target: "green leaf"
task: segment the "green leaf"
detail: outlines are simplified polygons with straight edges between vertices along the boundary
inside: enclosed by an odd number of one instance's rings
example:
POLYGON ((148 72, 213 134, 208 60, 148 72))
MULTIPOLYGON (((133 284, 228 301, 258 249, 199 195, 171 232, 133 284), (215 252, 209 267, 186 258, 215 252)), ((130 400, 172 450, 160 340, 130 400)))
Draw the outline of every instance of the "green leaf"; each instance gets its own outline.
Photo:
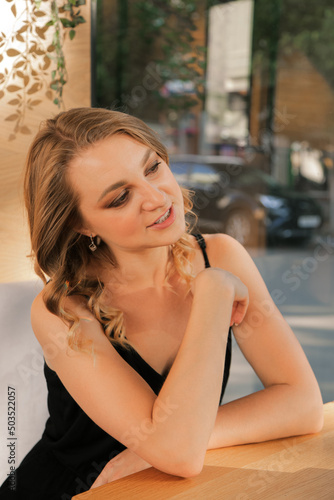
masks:
POLYGON ((84 16, 78 16, 75 18, 77 23, 84 23, 87 21, 82 17, 84 16))
POLYGON ((60 20, 62 24, 65 28, 68 27, 66 28, 71 27, 75 27, 71 25, 74 24, 69 20, 65 18, 61 18, 60 20))
POLYGON ((51 79, 54 80, 56 76, 56 70, 53 70, 51 73, 51 79))
POLYGON ((56 97, 53 101, 53 102, 55 105, 59 105, 59 99, 57 98, 56 97))
POLYGON ((70 40, 73 40, 75 36, 76 33, 74 29, 71 29, 69 33, 70 40))
POLYGON ((58 84, 59 86, 58 82, 54 82, 56 83, 51 83, 50 87, 52 87, 50 88, 56 91, 58 90, 58 84))

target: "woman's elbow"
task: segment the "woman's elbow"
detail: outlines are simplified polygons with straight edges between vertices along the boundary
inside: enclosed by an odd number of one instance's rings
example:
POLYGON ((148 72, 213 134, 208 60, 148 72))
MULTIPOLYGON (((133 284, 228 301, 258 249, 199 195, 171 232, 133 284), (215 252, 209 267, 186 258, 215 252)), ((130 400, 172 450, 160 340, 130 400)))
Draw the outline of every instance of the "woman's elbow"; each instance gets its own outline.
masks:
POLYGON ((183 454, 179 452, 176 456, 173 453, 169 454, 166 453, 165 458, 166 461, 160 469, 169 474, 180 477, 185 478, 191 478, 199 475, 202 471, 204 464, 204 457, 199 454, 195 453, 189 457, 189 454, 183 454))
POLYGON ((324 423, 324 416, 323 405, 321 401, 321 404, 315 404, 310 412, 311 414, 309 419, 310 433, 316 433, 321 431, 323 427, 324 423))
POLYGON ((203 462, 202 464, 198 463, 184 463, 184 464, 174 467, 175 466, 170 467, 168 473, 172 475, 180 477, 185 479, 190 478, 196 477, 197 476, 202 472, 203 466, 203 462))
POLYGON ((308 394, 307 403, 307 409, 305 412, 304 424, 306 427, 306 433, 316 433, 321 431, 323 427, 324 423, 324 418, 323 403, 321 395, 319 389, 312 395, 308 394))
POLYGON ((202 471, 203 470, 204 462, 199 460, 195 461, 193 460, 183 464, 182 470, 177 474, 184 478, 190 478, 198 476, 202 471))

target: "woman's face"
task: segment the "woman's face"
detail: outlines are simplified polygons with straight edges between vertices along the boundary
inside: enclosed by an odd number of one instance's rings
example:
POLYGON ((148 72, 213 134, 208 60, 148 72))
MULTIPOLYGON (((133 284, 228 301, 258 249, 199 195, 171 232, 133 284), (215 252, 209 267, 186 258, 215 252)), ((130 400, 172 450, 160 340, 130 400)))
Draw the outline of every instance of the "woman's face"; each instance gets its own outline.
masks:
POLYGON ((124 134, 118 134, 93 145, 72 161, 69 167, 69 181, 79 195, 80 201, 79 206, 85 226, 77 230, 86 235, 98 235, 112 250, 117 258, 117 251, 140 251, 144 249, 173 244, 181 237, 185 229, 184 207, 182 192, 168 166, 153 150, 124 134))

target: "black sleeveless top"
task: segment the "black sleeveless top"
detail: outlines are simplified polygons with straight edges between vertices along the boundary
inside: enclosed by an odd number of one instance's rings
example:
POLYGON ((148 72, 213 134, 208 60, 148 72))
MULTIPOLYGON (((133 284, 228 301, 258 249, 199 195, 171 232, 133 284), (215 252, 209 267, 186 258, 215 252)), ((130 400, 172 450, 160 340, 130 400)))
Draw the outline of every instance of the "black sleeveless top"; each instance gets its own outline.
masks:
MULTIPOLYGON (((36 485, 34 491, 34 500, 41 499, 70 499, 72 495, 88 490, 92 483, 108 461, 125 449, 125 446, 104 431, 90 419, 70 395, 55 372, 44 363, 44 372, 48 389, 48 407, 50 415, 41 439, 26 457, 17 471, 17 479, 21 487, 32 478, 38 467, 38 483, 37 488, 41 496, 37 496, 36 485), (43 484, 45 488, 43 497, 43 484)), ((116 350, 123 358, 149 385, 157 396, 168 374, 163 376, 156 371, 132 348, 126 349, 121 346, 115 346, 116 350)), ((229 374, 231 359, 231 328, 228 337, 224 374, 220 402, 221 402, 226 386, 229 374)), ((206 245, 202 235, 194 235, 202 250, 206 267, 211 267, 206 252, 206 245)), ((21 496, 25 500, 29 498, 28 490, 21 496)), ((2 495, 3 486, 0 490, 0 498, 8 498, 2 495)), ((19 496, 7 496, 11 498, 22 498, 19 496)))

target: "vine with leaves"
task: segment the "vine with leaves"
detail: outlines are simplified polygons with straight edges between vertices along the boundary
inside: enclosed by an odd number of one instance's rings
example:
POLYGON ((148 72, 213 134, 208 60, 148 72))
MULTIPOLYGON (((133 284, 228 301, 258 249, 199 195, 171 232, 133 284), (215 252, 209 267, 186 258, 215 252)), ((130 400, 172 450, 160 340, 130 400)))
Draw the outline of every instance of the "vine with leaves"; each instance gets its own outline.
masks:
MULTIPOLYGON (((63 48, 67 30, 69 30, 69 37, 72 41, 76 33, 75 28, 86 21, 80 13, 80 6, 85 5, 87 0, 64 0, 63 4, 59 6, 59 0, 52 0, 50 4, 50 13, 45 13, 41 6, 49 0, 24 0, 24 9, 18 14, 15 0, 7 0, 5 1, 11 5, 10 9, 15 19, 12 31, 9 35, 0 32, 0 63, 3 63, 4 68, 0 73, 0 99, 4 98, 9 92, 13 98, 7 103, 14 107, 14 112, 5 118, 6 121, 13 122, 13 131, 9 136, 9 140, 15 139, 18 133, 30 134, 31 130, 25 123, 26 112, 32 110, 41 103, 43 99, 35 99, 34 94, 44 90, 46 97, 54 102, 58 107, 64 107, 63 98, 63 89, 68 79, 63 48), (54 29, 51 43, 46 47, 47 41, 46 33, 50 28, 54 29), (9 70, 5 65, 4 55, 13 60, 9 70), (40 22, 44 16, 48 19, 44 24, 40 22)), ((22 0, 19 0, 22 7, 22 0)))

